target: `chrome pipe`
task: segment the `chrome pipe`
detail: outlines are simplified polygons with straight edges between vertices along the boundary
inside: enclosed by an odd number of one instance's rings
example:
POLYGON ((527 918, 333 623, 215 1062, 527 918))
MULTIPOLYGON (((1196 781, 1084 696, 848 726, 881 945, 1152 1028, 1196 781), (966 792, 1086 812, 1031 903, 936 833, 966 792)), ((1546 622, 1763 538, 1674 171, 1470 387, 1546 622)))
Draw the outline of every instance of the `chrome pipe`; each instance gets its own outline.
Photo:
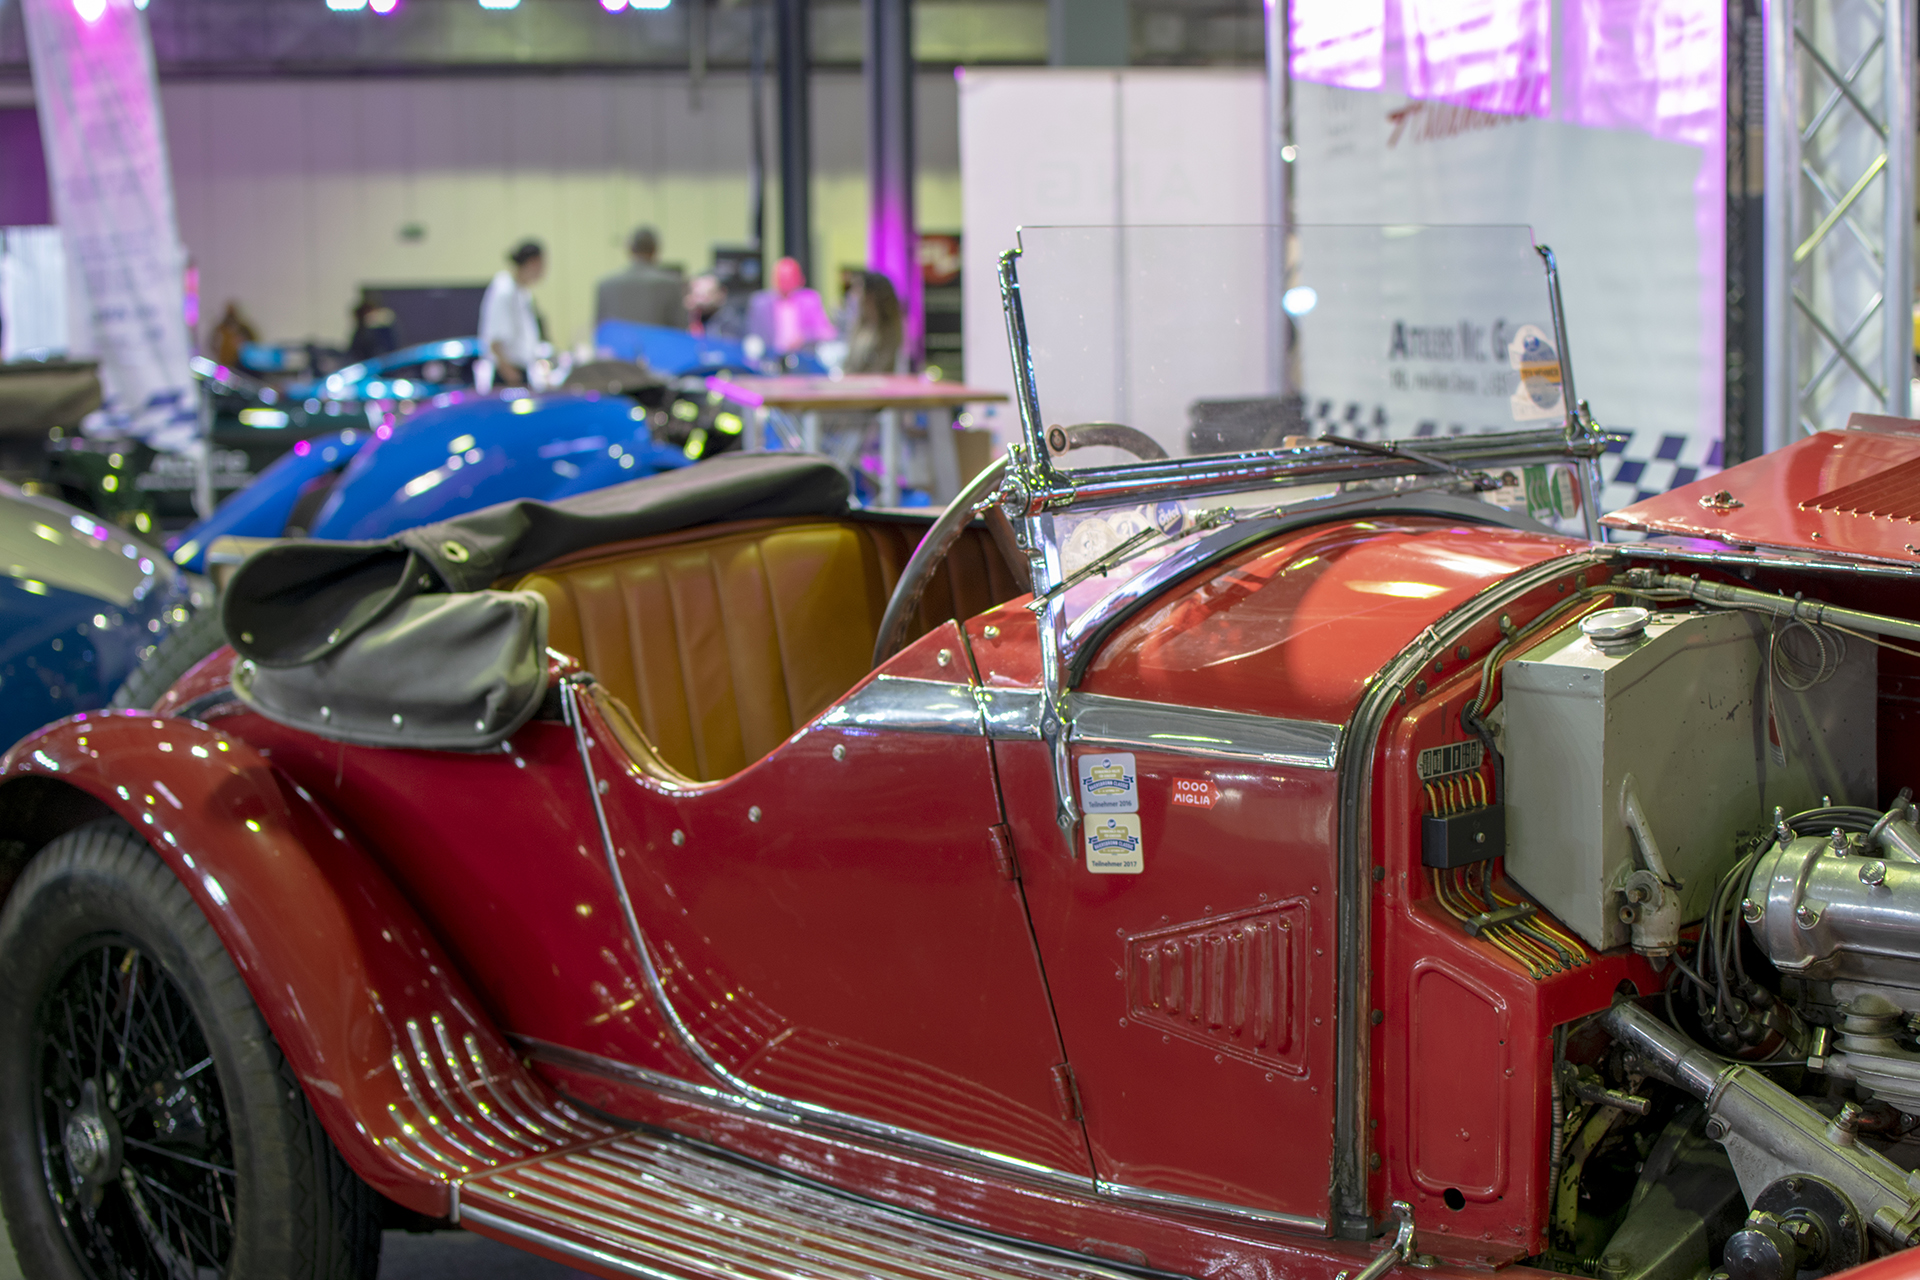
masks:
POLYGON ((1626 574, 1628 585, 1644 589, 1679 592, 1699 602, 1720 607, 1750 609, 1778 617, 1820 625, 1830 625, 1878 635, 1920 640, 1920 623, 1831 605, 1797 596, 1792 597, 1726 584, 1643 570, 1633 570, 1626 574))
MULTIPOLYGON (((1920 1243, 1920 1202, 1906 1172, 1879 1153, 1853 1141, 1853 1135, 1748 1065, 1726 1061, 1697 1046, 1635 1004, 1623 1000, 1602 1016, 1601 1023, 1611 1036, 1647 1062, 1657 1074, 1706 1103, 1708 1135, 1728 1145, 1738 1170, 1748 1152, 1766 1169, 1765 1180, 1793 1174, 1811 1175, 1828 1181, 1852 1202, 1876 1236, 1897 1249, 1920 1243)), ((1743 1170, 1743 1187, 1751 1199, 1759 1188, 1747 1186, 1743 1170)))

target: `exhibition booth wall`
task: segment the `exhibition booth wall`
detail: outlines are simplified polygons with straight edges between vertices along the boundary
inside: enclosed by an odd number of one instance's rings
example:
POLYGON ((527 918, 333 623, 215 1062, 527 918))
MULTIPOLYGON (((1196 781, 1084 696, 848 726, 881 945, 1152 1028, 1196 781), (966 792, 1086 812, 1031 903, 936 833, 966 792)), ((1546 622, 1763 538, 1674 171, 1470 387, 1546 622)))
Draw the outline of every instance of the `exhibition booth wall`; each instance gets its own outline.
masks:
MULTIPOLYGON (((1355 224, 1524 224, 1559 256, 1577 388, 1604 425, 1629 439, 1605 464, 1607 509, 1697 478, 1722 462, 1725 297, 1723 27, 1710 4, 1615 6, 1604 11, 1583 0, 1497 7, 1508 22, 1384 24, 1384 6, 1297 2, 1292 87, 1292 221, 1300 227, 1355 224)), ((1083 70, 970 70, 960 81, 960 116, 969 368, 1011 390, 992 267, 1020 224, 1243 224, 1267 222, 1264 76, 1236 71, 1083 70)), ((1510 427, 1508 378, 1470 378, 1476 364, 1506 365, 1505 352, 1460 349, 1412 361, 1431 377, 1457 372, 1478 390, 1454 397, 1446 416, 1417 422, 1395 408, 1393 392, 1316 398, 1312 372, 1295 367, 1289 388, 1305 392, 1307 428, 1378 437, 1510 427)), ((1268 259, 1256 252, 1231 262, 1191 262, 1195 290, 1232 280, 1236 334, 1278 323, 1257 301, 1269 277, 1268 259)), ((1404 298, 1404 323, 1429 328, 1514 326, 1537 317, 1456 315, 1437 299, 1404 298)), ((1326 261, 1338 237, 1296 241, 1288 282, 1298 285, 1373 267, 1326 261)), ((1187 404, 1137 402, 1129 419, 1173 448, 1188 428, 1187 404)), ((1215 385, 1215 396, 1252 396, 1278 389, 1278 376, 1245 359, 1239 385, 1215 385)), ((1193 334, 1187 363, 1207 359, 1207 340, 1193 334)), ((1154 310, 1133 308, 1129 325, 1156 325, 1154 310)), ((1180 334, 1126 340, 1162 349, 1180 334)), ((1389 331, 1355 336, 1385 347, 1389 331)), ((1006 411, 991 419, 1010 437, 1006 411)))
MULTIPOLYGON (((239 299, 264 336, 278 339, 341 334, 359 283, 420 284, 486 283, 513 242, 532 235, 548 246, 549 274, 536 293, 554 341, 571 345, 589 336, 594 282, 623 265, 625 240, 639 224, 659 230, 662 261, 705 271, 715 244, 738 245, 747 240, 751 158, 748 80, 743 74, 709 74, 695 100, 686 75, 643 75, 167 82, 161 92, 182 236, 194 257, 209 321, 229 299, 239 299)), ((817 274, 866 261, 865 99, 858 74, 819 71, 814 77, 813 138, 817 274)), ((918 199, 922 228, 951 229, 961 221, 953 76, 928 72, 917 81, 918 199)), ((779 194, 769 85, 767 223, 772 248, 778 250, 779 194)))

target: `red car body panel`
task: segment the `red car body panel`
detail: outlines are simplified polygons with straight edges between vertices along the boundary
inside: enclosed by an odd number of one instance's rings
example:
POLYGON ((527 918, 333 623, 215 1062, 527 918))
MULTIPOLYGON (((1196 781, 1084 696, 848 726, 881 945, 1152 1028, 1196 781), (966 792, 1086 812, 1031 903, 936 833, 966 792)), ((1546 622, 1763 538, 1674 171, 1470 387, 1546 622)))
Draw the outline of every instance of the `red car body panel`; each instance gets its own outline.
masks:
MULTIPOLYGON (((1055 823, 1051 771, 1041 743, 995 744, 1015 845, 1100 1177, 1114 1184, 1248 1207, 1323 1230, 1331 1181, 1337 796, 1334 771, 1218 763, 1188 755, 1138 752, 1141 829, 1150 876, 1086 875, 1077 834, 1064 839, 1055 823), (1176 803, 1179 784, 1201 784, 1210 805, 1176 803), (1170 1004, 1153 993, 1181 983, 1187 999, 1170 1004), (1263 958, 1278 981, 1260 985, 1263 958), (1263 1001, 1271 1033, 1257 1026, 1263 1001)), ((1167 591, 1109 639, 1080 686, 1085 692, 1344 725, 1376 673, 1433 622, 1521 569, 1586 549, 1570 540, 1414 516, 1320 525, 1249 548, 1167 591)), ((1039 678, 1032 615, 1012 604, 968 623, 969 639, 987 685, 1030 686, 1039 678)), ((1538 1202, 1486 1175, 1472 1237, 1497 1234, 1500 1261, 1531 1252, 1538 1202)), ((1504 1169, 1531 1159, 1545 1132, 1479 1126, 1464 1142, 1450 1130, 1447 1151, 1468 1147, 1504 1169)), ((1458 939, 1471 984, 1498 982, 1504 974, 1474 943, 1458 939)), ((1441 664, 1444 673, 1471 674, 1499 632, 1490 620, 1474 652, 1441 664)), ((1396 1010, 1403 1044, 1412 1006, 1387 999, 1374 1007, 1396 1010)), ((1434 1063, 1450 1089, 1467 1063, 1434 1063)), ((1536 610, 1563 597, 1550 589, 1528 603, 1536 610)), ((1599 1009, 1612 990, 1596 988, 1599 1009)))
POLYGON ((1087 692, 1344 725, 1373 676, 1432 623, 1506 576, 1538 562, 1586 548, 1569 539, 1419 516, 1321 524, 1250 548, 1209 569, 1204 579, 1181 584, 1134 618, 1095 657, 1081 686, 1087 692))
MULTIPOLYGON (((734 1073, 778 1094, 1085 1178, 1090 1172, 1080 1127, 1058 1104, 1054 1070, 1063 1059, 1017 885, 1000 874, 989 835, 1000 816, 985 739, 808 728, 739 774, 715 784, 678 783, 641 770, 600 726, 592 746, 628 891, 651 940, 672 1002, 699 1040, 734 1073)), ((468 755, 342 747, 234 707, 219 723, 271 751, 275 764, 358 831, 382 832, 382 864, 426 914, 507 1032, 707 1085, 713 1083, 652 1006, 607 868, 572 730, 554 723, 530 723, 500 752, 468 755), (434 797, 486 797, 486 802, 422 803, 434 797)), ((957 630, 949 623, 888 664, 887 673, 965 683, 957 630)))
POLYGON ((1737 473, 1710 476, 1627 507, 1602 518, 1608 526, 1714 540, 1719 543, 1863 557, 1909 565, 1920 560, 1920 428, 1911 420, 1855 414, 1847 429, 1820 431, 1739 466, 1737 473))
MULTIPOLYGON (((233 958, 316 1112, 348 1162, 371 1186, 407 1207, 437 1217, 451 1209, 448 1179, 461 1171, 451 1163, 435 1166, 410 1139, 440 1119, 427 1095, 450 1084, 421 1056, 438 1057, 440 1031, 494 1088, 509 1092, 531 1084, 435 937, 358 842, 246 741, 197 721, 138 713, 89 713, 58 723, 23 741, 0 764, 0 793, 36 778, 82 790, 141 833, 187 886, 233 958), (410 1023, 431 1038, 424 1052, 414 1041, 410 1023)), ((485 1149, 488 1141, 470 1134, 456 1140, 485 1149)))

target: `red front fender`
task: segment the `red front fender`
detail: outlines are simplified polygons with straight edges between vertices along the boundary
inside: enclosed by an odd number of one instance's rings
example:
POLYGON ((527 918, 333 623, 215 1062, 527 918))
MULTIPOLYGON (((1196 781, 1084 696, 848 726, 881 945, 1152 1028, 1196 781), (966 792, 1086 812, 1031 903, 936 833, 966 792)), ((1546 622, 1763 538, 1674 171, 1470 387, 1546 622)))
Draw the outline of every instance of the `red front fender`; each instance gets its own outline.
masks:
POLYGON ((138 831, 184 882, 222 939, 327 1132, 358 1175, 394 1201, 434 1217, 456 1210, 450 1184, 474 1170, 605 1131, 551 1100, 522 1068, 420 918, 363 848, 312 797, 277 773, 260 751, 203 723, 142 713, 92 714, 59 723, 18 744, 0 763, 0 840, 47 834, 13 830, 8 815, 41 809, 59 786, 84 815, 104 807, 138 831))

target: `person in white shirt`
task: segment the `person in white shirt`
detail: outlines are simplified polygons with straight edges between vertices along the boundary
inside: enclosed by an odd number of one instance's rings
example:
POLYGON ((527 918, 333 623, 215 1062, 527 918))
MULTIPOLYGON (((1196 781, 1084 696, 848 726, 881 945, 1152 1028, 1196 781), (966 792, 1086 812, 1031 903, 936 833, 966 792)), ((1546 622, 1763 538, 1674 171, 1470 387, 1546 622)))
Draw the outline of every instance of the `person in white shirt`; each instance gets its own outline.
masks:
POLYGON ((528 372, 538 355, 540 332, 529 289, 545 275, 544 249, 538 241, 527 240, 516 246, 507 257, 511 268, 500 271, 489 284, 482 301, 478 336, 482 354, 491 360, 495 368, 495 381, 502 386, 526 386, 528 372))

